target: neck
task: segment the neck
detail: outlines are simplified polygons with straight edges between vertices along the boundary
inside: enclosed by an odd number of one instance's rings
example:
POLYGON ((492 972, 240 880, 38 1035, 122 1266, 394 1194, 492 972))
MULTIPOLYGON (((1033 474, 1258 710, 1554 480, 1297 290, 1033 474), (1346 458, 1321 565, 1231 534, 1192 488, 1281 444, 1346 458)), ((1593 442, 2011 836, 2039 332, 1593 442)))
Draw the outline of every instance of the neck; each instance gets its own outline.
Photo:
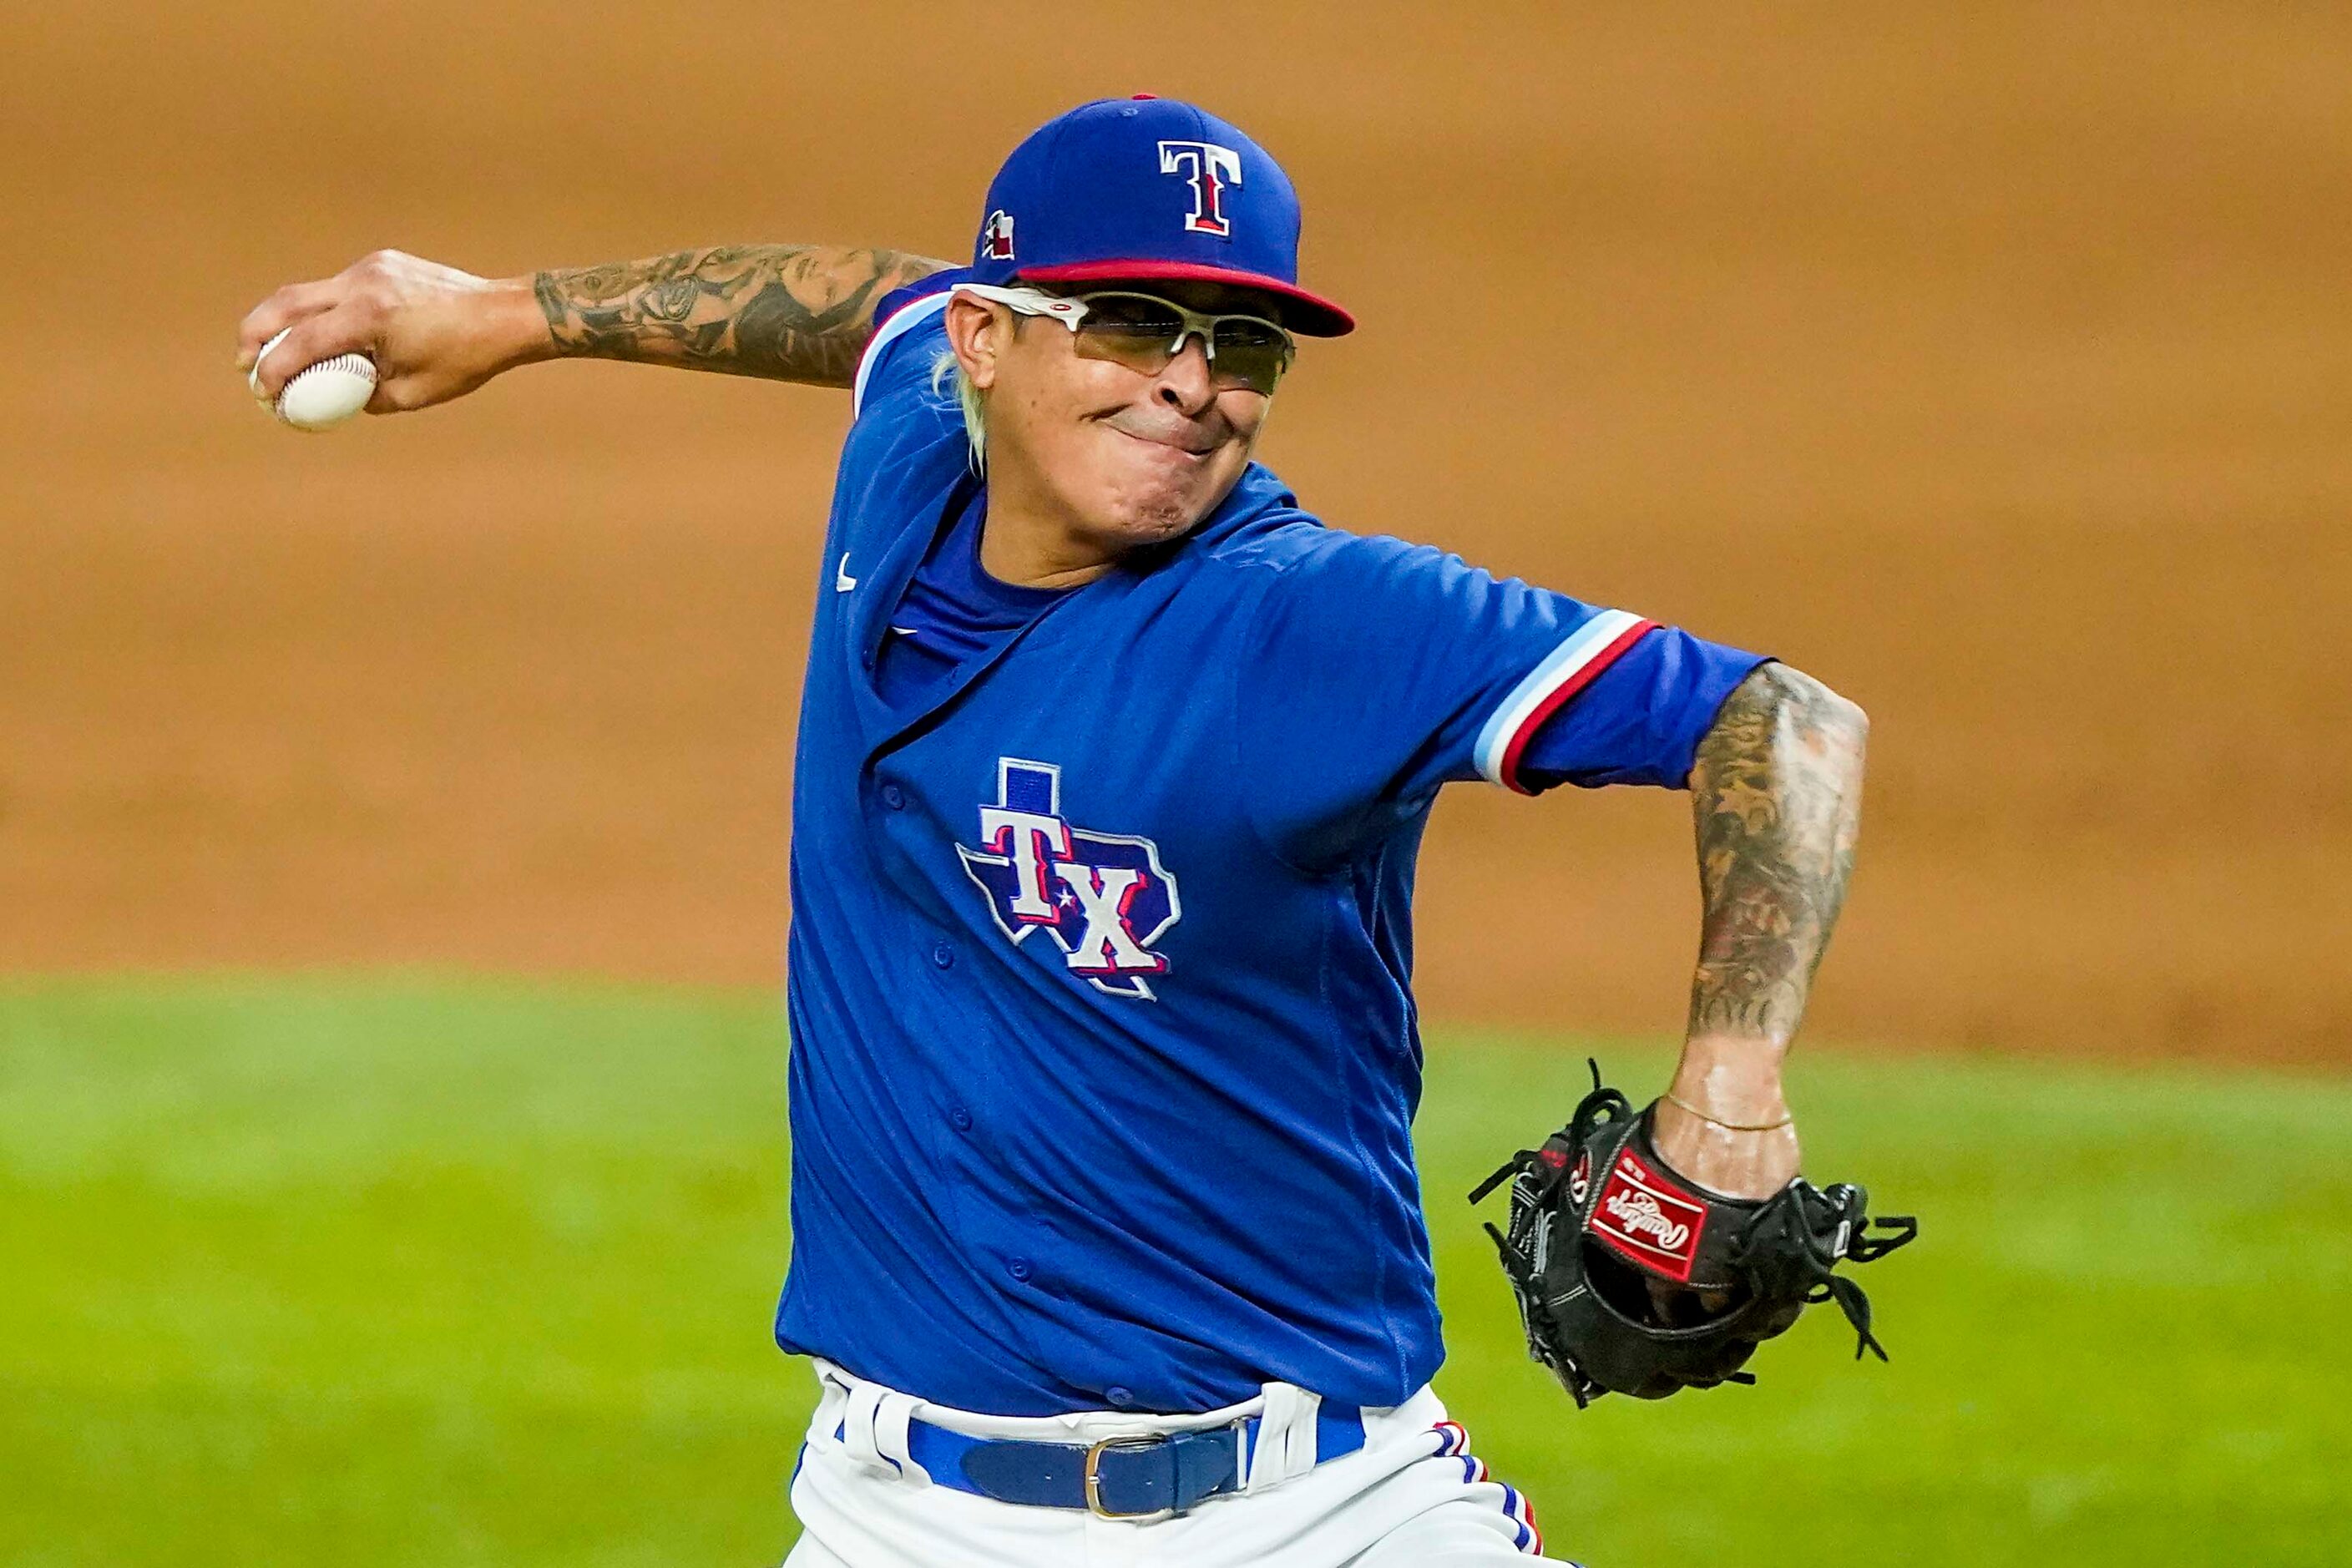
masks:
POLYGON ((1074 520, 1035 490, 1009 475, 992 472, 982 529, 980 557, 982 567, 997 581, 1016 586, 1048 589, 1075 588, 1103 575, 1115 564, 1119 552, 1078 530, 1074 520))

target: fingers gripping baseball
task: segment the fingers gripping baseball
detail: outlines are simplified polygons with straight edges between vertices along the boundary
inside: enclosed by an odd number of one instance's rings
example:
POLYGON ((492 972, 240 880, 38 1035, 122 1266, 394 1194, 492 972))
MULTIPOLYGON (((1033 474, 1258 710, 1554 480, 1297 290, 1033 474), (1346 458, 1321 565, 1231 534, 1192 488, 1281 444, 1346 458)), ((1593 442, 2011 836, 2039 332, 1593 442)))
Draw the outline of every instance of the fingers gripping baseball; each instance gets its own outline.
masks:
POLYGON ((331 279, 289 285, 278 289, 247 316, 239 327, 237 368, 252 373, 255 395, 274 402, 287 381, 309 364, 346 353, 361 353, 377 359, 384 346, 379 342, 389 300, 376 280, 393 253, 379 252, 331 279))
POLYGON ((396 251, 381 249, 330 279, 289 285, 276 291, 246 317, 239 328, 237 365, 251 372, 255 395, 273 404, 288 380, 306 367, 344 353, 365 353, 377 366, 377 384, 367 411, 379 414, 420 408, 464 395, 509 367, 532 358, 546 331, 526 282, 488 279, 396 251), (264 348, 282 331, 286 338, 264 353, 264 348))

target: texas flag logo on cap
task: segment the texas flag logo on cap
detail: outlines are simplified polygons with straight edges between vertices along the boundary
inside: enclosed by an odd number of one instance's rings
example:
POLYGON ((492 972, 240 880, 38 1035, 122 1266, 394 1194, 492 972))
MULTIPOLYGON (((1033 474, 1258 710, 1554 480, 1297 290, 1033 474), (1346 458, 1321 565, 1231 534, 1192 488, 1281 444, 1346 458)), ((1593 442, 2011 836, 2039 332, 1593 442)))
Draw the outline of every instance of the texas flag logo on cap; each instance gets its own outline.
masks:
POLYGON ((971 280, 1002 286, 1018 281, 1052 287, 1115 282, 1187 281, 1227 284, 1272 295, 1284 324, 1302 335, 1338 336, 1353 329, 1353 320, 1341 306, 1298 285, 1301 215, 1296 192, 1278 163, 1237 128, 1187 102, 1147 97, 1086 103, 1034 132, 1007 158, 991 185, 974 247, 971 280))

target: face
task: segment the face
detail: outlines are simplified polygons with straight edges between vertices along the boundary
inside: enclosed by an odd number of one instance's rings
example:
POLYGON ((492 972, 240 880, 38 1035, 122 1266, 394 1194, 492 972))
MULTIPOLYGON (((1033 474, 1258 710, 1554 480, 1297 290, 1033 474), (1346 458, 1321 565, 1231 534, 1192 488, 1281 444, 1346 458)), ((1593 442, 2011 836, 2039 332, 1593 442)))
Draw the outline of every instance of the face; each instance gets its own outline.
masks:
MULTIPOLYGON (((949 307, 949 331, 962 373, 987 394, 990 480, 993 500, 1050 514, 1076 540, 1108 558, 1187 533, 1223 500, 1245 468, 1270 403, 1269 395, 1243 388, 1215 388, 1197 334, 1158 374, 1148 374, 1114 362, 1079 354, 1071 331, 1055 320, 1018 316, 1006 308, 959 296, 949 307)), ((1084 292, 1115 289, 1154 293, 1199 311, 1256 313, 1278 320, 1270 297, 1216 284, 1090 285, 1084 292)))

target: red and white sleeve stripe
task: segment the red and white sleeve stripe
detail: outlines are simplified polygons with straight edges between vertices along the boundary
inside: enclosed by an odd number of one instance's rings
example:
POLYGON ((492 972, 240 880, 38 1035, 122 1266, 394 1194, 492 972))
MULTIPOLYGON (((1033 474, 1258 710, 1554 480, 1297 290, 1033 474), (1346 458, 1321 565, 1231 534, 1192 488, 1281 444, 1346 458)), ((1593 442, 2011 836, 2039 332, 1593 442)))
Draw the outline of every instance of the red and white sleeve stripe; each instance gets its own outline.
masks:
POLYGON ((1482 728, 1474 754, 1479 773, 1489 781, 1519 794, 1532 793, 1519 782, 1518 764, 1526 747, 1543 722, 1588 686, 1654 626, 1651 621, 1622 610, 1604 610, 1585 622, 1512 689, 1482 728))

